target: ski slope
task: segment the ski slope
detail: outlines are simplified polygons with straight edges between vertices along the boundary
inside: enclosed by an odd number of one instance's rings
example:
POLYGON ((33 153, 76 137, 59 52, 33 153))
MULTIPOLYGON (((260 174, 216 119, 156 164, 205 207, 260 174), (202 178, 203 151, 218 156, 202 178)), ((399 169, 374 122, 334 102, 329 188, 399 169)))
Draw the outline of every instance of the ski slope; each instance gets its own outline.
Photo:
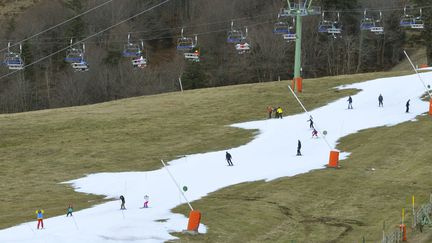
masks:
MULTIPOLYGON (((190 155, 169 162, 169 169, 182 187, 187 185, 188 191, 184 193, 190 201, 197 200, 219 189, 243 182, 261 180, 271 180, 282 177, 305 173, 313 169, 323 168, 328 161, 330 148, 336 146, 338 139, 363 129, 381 126, 389 126, 409 121, 414 121, 416 116, 428 111, 429 103, 419 100, 425 92, 424 87, 416 75, 380 79, 339 87, 343 89, 353 88, 362 90, 353 97, 353 110, 347 110, 347 97, 311 111, 316 126, 320 131, 327 130, 326 138, 329 144, 325 143, 321 133, 319 139, 312 139, 308 121, 309 116, 304 113, 285 117, 281 119, 273 119, 249 122, 232 125, 246 129, 260 129, 254 140, 245 145, 229 150, 233 157, 234 167, 229 167, 225 161, 225 151, 218 151, 200 154, 190 155), (297 139, 302 141, 302 157, 296 157, 297 139), (378 97, 381 92, 384 98, 384 108, 378 107, 378 97), (411 98, 410 113, 405 113, 405 102, 411 98)), ((120 200, 113 201, 75 212, 73 218, 64 215, 44 220, 45 230, 36 230, 36 220, 0 231, 0 242, 82 243, 117 242, 162 242, 176 238, 169 233, 184 230, 187 225, 187 218, 179 214, 174 214, 169 211, 180 204, 185 203, 165 169, 142 172, 106 173, 92 174, 82 178, 68 182, 79 192, 105 195, 109 198, 117 198, 121 195, 125 196, 127 210, 120 211, 120 200), (150 195, 149 209, 141 209, 144 195, 150 195)), ((432 80, 432 72, 421 74, 424 80, 432 80)), ((206 233, 205 225, 200 225, 200 233, 206 233)), ((341 154, 341 159, 346 158, 348 150, 341 154)), ((205 208, 201 209, 205 218, 205 208)))

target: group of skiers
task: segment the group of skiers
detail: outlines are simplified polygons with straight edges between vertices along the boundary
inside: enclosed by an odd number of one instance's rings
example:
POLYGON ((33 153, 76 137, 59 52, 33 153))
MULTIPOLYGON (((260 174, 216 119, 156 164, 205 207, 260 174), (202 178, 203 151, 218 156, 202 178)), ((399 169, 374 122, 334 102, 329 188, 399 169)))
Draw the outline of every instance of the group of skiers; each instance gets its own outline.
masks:
MULTIPOLYGON (((37 219, 37 229, 43 229, 44 227, 43 218, 44 220, 44 211, 43 209, 39 209, 35 211, 37 219)), ((66 210, 66 213, 67 211, 66 217, 73 216, 72 214, 74 210, 72 204, 69 204, 69 205, 66 210)), ((121 203, 120 209, 122 210, 126 210, 125 203, 125 198, 122 194, 120 197, 121 203)), ((149 198, 148 194, 144 196, 144 201, 143 208, 148 208, 149 198)))
MULTIPOLYGON (((353 104, 353 100, 351 96, 349 96, 347 101, 348 103, 348 109, 353 109, 352 102, 353 104)), ((379 107, 383 107, 383 97, 381 93, 378 97, 378 103, 379 107)), ((410 98, 406 103, 405 105, 406 109, 405 113, 409 113, 410 102, 410 98)))
POLYGON ((274 118, 278 118, 282 119, 283 117, 283 110, 280 106, 276 108, 277 107, 273 108, 272 106, 268 106, 267 109, 268 115, 268 119, 271 119, 272 117, 273 112, 274 114, 274 118))

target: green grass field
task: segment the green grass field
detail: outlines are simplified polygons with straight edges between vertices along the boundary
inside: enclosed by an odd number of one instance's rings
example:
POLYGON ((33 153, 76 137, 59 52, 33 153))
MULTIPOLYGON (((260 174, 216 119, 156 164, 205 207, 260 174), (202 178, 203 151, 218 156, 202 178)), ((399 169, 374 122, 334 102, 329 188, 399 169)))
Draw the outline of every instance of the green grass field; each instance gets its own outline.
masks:
MULTIPOLYGON (((3 228, 34 219, 34 209, 42 207, 48 217, 65 213, 66 206, 72 202, 77 210, 103 202, 102 196, 79 194, 61 182, 81 177, 88 173, 122 171, 139 171, 160 168, 159 159, 169 160, 181 155, 225 149, 243 144, 253 139, 253 132, 225 126, 233 123, 261 119, 265 119, 267 105, 283 106, 285 115, 302 112, 287 88, 288 81, 215 88, 127 99, 94 105, 0 116, 0 162, 3 168, 0 172, 0 190, 3 194, 0 200, 0 227, 3 228)), ((209 228, 208 234, 194 237, 182 236, 182 241, 206 242, 290 242, 359 242, 363 235, 369 240, 379 240, 383 219, 391 225, 397 223, 401 207, 409 206, 408 198, 413 194, 418 195, 418 203, 427 199, 431 180, 428 174, 430 170, 428 148, 430 137, 429 117, 421 117, 418 122, 412 122, 389 128, 372 129, 344 138, 339 149, 353 152, 349 159, 343 162, 341 170, 320 170, 298 176, 276 180, 268 183, 258 182, 241 184, 218 191, 193 204, 203 211, 203 221, 209 228), (370 167, 377 168, 375 172, 368 171, 370 167)), ((299 96, 310 109, 324 105, 329 102, 357 91, 351 90, 335 91, 334 86, 377 78, 405 74, 400 73, 377 73, 314 79, 304 81, 304 92, 299 96)), ((187 213, 186 207, 181 206, 175 211, 187 213)))

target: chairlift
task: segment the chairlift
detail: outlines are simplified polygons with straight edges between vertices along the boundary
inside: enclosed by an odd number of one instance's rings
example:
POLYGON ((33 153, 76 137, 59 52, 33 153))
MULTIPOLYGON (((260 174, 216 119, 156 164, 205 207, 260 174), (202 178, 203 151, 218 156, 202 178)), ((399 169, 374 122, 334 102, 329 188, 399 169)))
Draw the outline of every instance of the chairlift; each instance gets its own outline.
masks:
POLYGON ((232 43, 236 44, 239 43, 245 39, 246 39, 247 35, 247 29, 245 35, 242 30, 238 29, 234 29, 234 24, 232 20, 231 22, 231 28, 229 32, 228 30, 227 41, 228 43, 232 43))
POLYGON ((407 9, 405 5, 404 9, 404 13, 402 17, 401 15, 400 26, 401 27, 411 27, 412 23, 413 24, 415 17, 412 15, 407 14, 407 9))
POLYGON ((192 52, 185 52, 184 54, 184 58, 189 61, 194 62, 200 62, 200 50, 198 48, 194 48, 190 51, 192 52))
POLYGON ((181 32, 181 36, 182 37, 178 38, 177 45, 177 50, 180 51, 189 51, 195 48, 197 44, 197 37, 195 34, 195 39, 190 37, 185 37, 183 34, 183 28, 182 28, 181 32))
POLYGON ((370 27, 370 31, 378 35, 383 34, 384 34, 384 28, 382 18, 382 13, 380 10, 380 18, 374 22, 376 23, 374 25, 371 29, 370 27))
POLYGON ((82 61, 83 61, 84 55, 84 43, 80 44, 82 45, 75 44, 73 47, 73 39, 71 39, 70 42, 70 46, 71 46, 66 52, 66 56, 64 60, 65 62, 74 63, 78 63, 82 61))
POLYGON ((360 27, 361 30, 368 30, 370 31, 374 26, 375 28, 375 21, 373 17, 369 17, 367 16, 367 12, 365 9, 363 19, 361 20, 360 27))
POLYGON ((124 45, 124 48, 122 53, 123 57, 138 57, 142 56, 142 52, 144 47, 143 41, 140 42, 142 43, 135 43, 131 42, 131 36, 132 35, 128 34, 128 40, 127 44, 124 45))
POLYGON ((277 21, 274 25, 273 33, 276 34, 288 34, 289 32, 290 27, 288 22, 280 21, 278 23, 277 21))
POLYGON ((333 25, 332 21, 328 20, 325 19, 325 12, 322 12, 321 20, 320 23, 319 21, 318 32, 323 33, 328 33, 328 31, 333 25))
POLYGON ((140 58, 136 58, 132 60, 132 64, 134 68, 145 68, 147 65, 147 58, 145 58, 142 56, 138 57, 140 58))
POLYGON ((422 16, 422 10, 420 7, 420 15, 414 18, 412 23, 411 26, 412 29, 424 29, 424 22, 422 16))
POLYGON ((238 53, 238 54, 242 54, 250 52, 251 48, 251 45, 245 42, 244 43, 240 43, 235 45, 235 48, 238 53))
POLYGON ((76 71, 87 71, 89 70, 89 66, 87 62, 83 60, 82 61, 73 63, 71 64, 72 68, 76 71))
POLYGON ((20 43, 19 48, 20 49, 19 53, 12 52, 10 49, 10 47, 11 45, 9 41, 8 45, 7 52, 4 56, 4 62, 6 66, 7 66, 9 70, 20 70, 24 69, 24 62, 22 58, 21 59, 22 50, 22 46, 20 43))

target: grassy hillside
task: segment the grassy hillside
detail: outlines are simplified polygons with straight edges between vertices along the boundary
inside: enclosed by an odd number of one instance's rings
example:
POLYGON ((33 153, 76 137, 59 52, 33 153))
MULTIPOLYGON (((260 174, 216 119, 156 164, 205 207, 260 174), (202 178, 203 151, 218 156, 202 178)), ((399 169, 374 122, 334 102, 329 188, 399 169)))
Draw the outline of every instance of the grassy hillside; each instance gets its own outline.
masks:
MULTIPOLYGON (((67 204, 71 202, 79 209, 101 202, 101 197, 76 193, 70 188, 60 182, 80 177, 88 173, 114 171, 147 170, 159 167, 159 158, 168 160, 180 155, 223 149, 244 144, 252 138, 252 132, 225 126, 232 123, 266 118, 265 108, 269 105, 279 105, 285 108, 285 114, 299 113, 300 109, 287 90, 287 81, 279 82, 234 86, 128 99, 95 105, 0 116, 0 162, 4 167, 0 172, 2 197, 0 201, 0 224, 2 228, 33 219, 34 210, 40 207, 44 208, 48 217, 64 213, 67 204)), ((343 139, 340 149, 352 151, 352 157, 344 162, 343 169, 318 171, 290 178, 284 178, 269 183, 257 182, 238 185, 214 193, 194 205, 204 211, 204 221, 209 227, 209 234, 183 240, 206 241, 265 241, 308 240, 314 242, 342 239, 352 239, 357 241, 362 234, 372 237, 379 237, 382 218, 397 223, 398 214, 406 197, 414 193, 420 196, 426 196, 429 179, 424 166, 428 153, 421 149, 429 144, 427 118, 421 118, 419 122, 362 132, 343 139), (398 138, 402 135, 413 141, 403 142, 398 138), (367 170, 372 166, 378 169, 373 173, 367 170), (391 157, 381 151, 392 151, 391 157), (246 215, 243 211, 246 207, 251 208, 246 215), (352 193, 352 188, 357 188, 356 193, 352 193), (420 134, 423 141, 419 143, 420 134)), ((351 90, 338 91, 331 88, 338 85, 366 80, 378 77, 399 75, 403 73, 375 73, 358 75, 323 78, 305 81, 304 92, 300 96, 308 108, 318 107, 328 102, 355 92, 351 90)))

